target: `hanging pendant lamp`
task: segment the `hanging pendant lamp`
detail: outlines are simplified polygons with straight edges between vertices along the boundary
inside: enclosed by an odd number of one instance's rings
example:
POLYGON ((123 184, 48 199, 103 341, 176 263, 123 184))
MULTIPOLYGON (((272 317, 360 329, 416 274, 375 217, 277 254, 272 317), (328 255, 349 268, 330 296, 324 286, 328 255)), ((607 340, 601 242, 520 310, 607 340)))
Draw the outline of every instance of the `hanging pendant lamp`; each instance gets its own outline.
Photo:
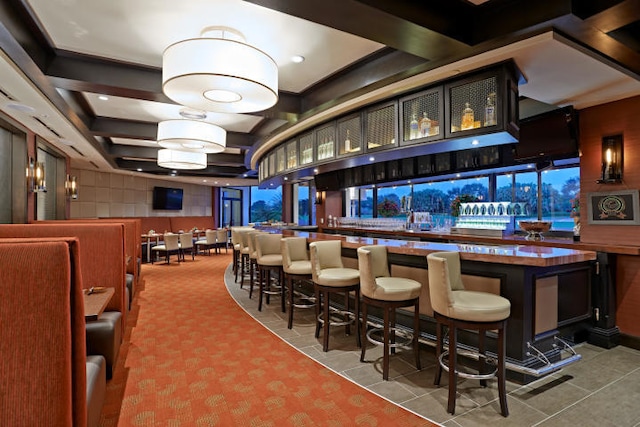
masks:
POLYGON ((158 124, 157 141, 161 147, 170 149, 202 153, 219 153, 225 150, 226 146, 226 131, 222 128, 213 124, 206 122, 194 120, 184 120, 178 119, 162 121, 158 124))
POLYGON ((278 100, 278 68, 273 59, 263 52, 245 43, 244 37, 235 30, 224 27, 210 27, 203 31, 200 38, 188 39, 170 45, 163 53, 163 93, 177 103, 200 110, 231 113, 245 113, 265 110, 275 105, 278 100))
POLYGON ((192 170, 201 169, 205 169, 207 166, 207 154, 203 153, 166 149, 158 150, 157 164, 161 167, 172 169, 192 170))

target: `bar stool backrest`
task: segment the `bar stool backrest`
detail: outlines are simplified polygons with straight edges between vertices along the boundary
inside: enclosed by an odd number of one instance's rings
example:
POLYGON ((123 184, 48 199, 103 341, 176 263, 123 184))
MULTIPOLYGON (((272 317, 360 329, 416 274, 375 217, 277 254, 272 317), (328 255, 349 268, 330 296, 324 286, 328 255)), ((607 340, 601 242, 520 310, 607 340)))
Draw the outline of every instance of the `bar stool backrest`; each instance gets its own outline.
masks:
POLYGON ((309 254, 307 247, 306 237, 289 237, 281 239, 281 250, 283 258, 283 268, 286 273, 288 268, 294 261, 310 261, 309 254))
POLYGON ((373 298, 377 287, 376 278, 381 277, 390 277, 387 256, 387 248, 383 245, 370 245, 358 248, 357 252, 358 256, 358 263, 360 275, 360 279, 361 293, 366 296, 373 298))
POLYGON ((211 243, 225 244, 226 246, 228 237, 227 230, 223 228, 222 228, 215 230, 215 234, 214 241, 211 243))
POLYGON ((445 316, 449 316, 449 309, 453 304, 453 297, 452 292, 458 290, 464 290, 464 287, 461 276, 460 258, 458 252, 436 252, 427 255, 430 299, 433 310, 445 316))
POLYGON ((280 241, 283 237, 282 234, 259 233, 256 237, 257 257, 259 259, 264 256, 267 255, 281 254, 280 245, 280 241))
POLYGON ((341 247, 342 245, 340 240, 327 240, 325 241, 318 241, 310 243, 309 247, 310 251, 310 256, 312 268, 312 276, 314 281, 317 281, 320 271, 330 268, 344 268, 341 253, 341 247))

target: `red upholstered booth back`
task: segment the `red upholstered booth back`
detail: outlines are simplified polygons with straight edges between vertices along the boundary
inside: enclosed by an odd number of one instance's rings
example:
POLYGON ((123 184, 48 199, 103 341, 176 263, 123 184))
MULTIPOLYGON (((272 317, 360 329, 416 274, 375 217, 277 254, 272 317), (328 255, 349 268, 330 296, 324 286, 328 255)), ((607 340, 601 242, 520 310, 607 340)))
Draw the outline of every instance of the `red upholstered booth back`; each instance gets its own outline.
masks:
POLYGON ((80 263, 79 242, 74 238, 39 239, 0 239, 0 426, 86 426, 86 358, 84 310, 82 288, 82 279, 77 267, 80 263))
POLYGON ((141 219, 137 218, 120 218, 116 219, 110 218, 102 219, 82 219, 60 220, 32 221, 33 224, 60 223, 98 223, 102 222, 107 223, 120 223, 124 224, 125 230, 124 236, 125 242, 125 258, 130 255, 131 259, 126 266, 126 272, 134 275, 135 282, 137 283, 139 275, 137 259, 142 257, 142 253, 140 237, 142 233, 141 224, 141 219))
POLYGON ((212 216, 176 216, 174 217, 169 217, 171 222, 171 231, 178 232, 179 230, 188 231, 196 227, 200 230, 212 229, 216 228, 212 216))
POLYGON ((99 223, 95 224, 83 223, 68 223, 61 221, 56 223, 28 224, 12 224, 0 225, 0 238, 33 237, 77 237, 79 241, 82 280, 84 288, 95 286, 114 287, 114 294, 105 311, 118 311, 122 313, 123 320, 121 325, 126 325, 127 304, 124 290, 126 285, 125 270, 124 223, 99 223))

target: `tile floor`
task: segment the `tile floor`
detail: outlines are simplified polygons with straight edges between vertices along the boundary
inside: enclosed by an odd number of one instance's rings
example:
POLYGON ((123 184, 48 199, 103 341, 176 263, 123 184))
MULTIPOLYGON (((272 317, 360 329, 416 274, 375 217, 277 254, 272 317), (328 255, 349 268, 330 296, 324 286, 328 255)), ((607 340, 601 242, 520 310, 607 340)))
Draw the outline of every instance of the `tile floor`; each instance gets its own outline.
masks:
POLYGON ((455 415, 447 414, 447 382, 444 374, 439 388, 433 385, 435 362, 433 347, 422 344, 421 353, 422 371, 417 371, 413 362, 413 351, 400 351, 391 358, 389 381, 382 381, 381 367, 382 353, 381 348, 370 344, 367 350, 365 363, 359 362, 360 352, 356 345, 355 335, 344 336, 344 328, 332 328, 329 351, 324 354, 320 341, 314 337, 315 326, 312 309, 295 311, 293 330, 287 329, 285 314, 280 312, 280 301, 273 301, 258 313, 256 292, 249 300, 246 284, 243 290, 234 281, 229 268, 225 280, 231 294, 242 307, 257 320, 294 347, 347 378, 425 418, 448 427, 491 426, 640 426, 640 351, 620 346, 607 350, 588 344, 579 344, 576 348, 583 359, 557 372, 526 385, 507 382, 509 417, 505 418, 500 415, 495 381, 489 381, 489 387, 483 389, 475 380, 460 380, 455 415))

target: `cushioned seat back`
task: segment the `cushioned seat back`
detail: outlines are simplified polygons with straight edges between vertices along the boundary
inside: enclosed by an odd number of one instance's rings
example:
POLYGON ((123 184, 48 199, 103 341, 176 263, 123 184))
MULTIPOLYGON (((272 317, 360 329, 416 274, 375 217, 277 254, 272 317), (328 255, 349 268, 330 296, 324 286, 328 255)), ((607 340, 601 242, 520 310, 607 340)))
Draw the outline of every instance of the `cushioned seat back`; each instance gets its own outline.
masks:
POLYGON ((387 251, 386 246, 380 245, 361 246, 357 251, 358 257, 358 264, 360 275, 360 279, 361 293, 366 296, 373 298, 377 287, 376 278, 381 277, 388 277, 390 276, 387 258, 387 251))
POLYGON ((250 250, 249 245, 249 233, 253 231, 249 229, 245 229, 240 232, 241 246, 242 250, 246 252, 250 250))
POLYGON ((193 246, 193 233, 189 232, 190 233, 185 233, 179 234, 179 242, 180 248, 185 249, 192 248, 193 246))
POLYGON ((266 255, 272 255, 281 254, 280 243, 282 238, 282 234, 278 234, 260 233, 256 238, 257 258, 259 259, 266 255))
POLYGON ((449 312, 449 308, 453 306, 453 301, 452 290, 464 290, 464 286, 461 278, 461 272, 459 252, 436 252, 427 255, 430 299, 433 310, 446 316, 449 312))
POLYGON ((177 234, 165 234, 163 237, 164 242, 166 250, 169 251, 177 251, 179 248, 179 235, 177 234))
POLYGON ((212 245, 216 243, 217 234, 217 230, 206 229, 205 234, 206 242, 208 245, 212 245))
POLYGON ((283 258, 283 270, 288 273, 288 269, 294 261, 307 261, 310 259, 307 249, 306 237, 288 237, 281 239, 281 251, 283 258))
POLYGON ((341 240, 328 240, 326 241, 319 241, 310 243, 310 256, 312 267, 312 272, 313 280, 317 282, 317 277, 321 270, 329 268, 343 268, 343 264, 341 254, 341 240))
POLYGON ((251 258, 257 258, 257 243, 256 239, 259 234, 263 233, 259 231, 252 231, 248 233, 247 232, 249 243, 249 254, 251 258))
POLYGON ((216 243, 220 245, 226 245, 227 243, 228 233, 227 235, 227 230, 223 228, 215 230, 216 234, 215 235, 216 243))

